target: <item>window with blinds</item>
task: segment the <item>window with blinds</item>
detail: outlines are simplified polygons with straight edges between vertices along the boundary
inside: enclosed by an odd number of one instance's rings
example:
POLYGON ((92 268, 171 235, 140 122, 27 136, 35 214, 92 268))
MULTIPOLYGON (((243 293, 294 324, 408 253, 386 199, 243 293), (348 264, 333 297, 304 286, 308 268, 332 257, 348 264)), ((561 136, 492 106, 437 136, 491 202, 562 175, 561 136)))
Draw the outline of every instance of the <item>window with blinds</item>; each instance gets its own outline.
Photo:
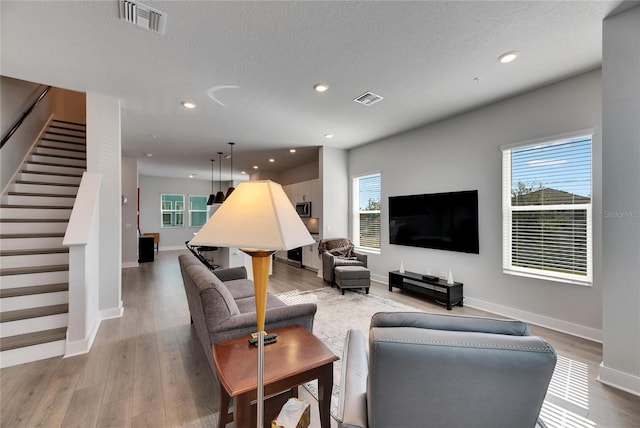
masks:
POLYGON ((354 178, 354 200, 353 235, 352 240, 355 246, 374 249, 380 249, 381 223, 380 205, 381 195, 381 178, 380 174, 372 174, 354 178))
POLYGON ((526 143, 502 148, 503 158, 503 271, 507 273, 588 285, 592 284, 592 149, 592 132, 565 135, 560 138, 526 143))

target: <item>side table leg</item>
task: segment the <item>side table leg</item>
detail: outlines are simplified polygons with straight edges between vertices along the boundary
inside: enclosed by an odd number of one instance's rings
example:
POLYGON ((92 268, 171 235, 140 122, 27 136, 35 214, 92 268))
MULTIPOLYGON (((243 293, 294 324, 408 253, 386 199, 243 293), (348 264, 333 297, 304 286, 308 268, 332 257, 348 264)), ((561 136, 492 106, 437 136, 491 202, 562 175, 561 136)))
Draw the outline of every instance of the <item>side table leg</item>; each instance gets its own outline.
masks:
POLYGON ((318 379, 318 399, 321 428, 330 428, 331 424, 330 415, 331 402, 333 382, 333 363, 330 363, 322 367, 322 371, 320 376, 318 379))
POLYGON ((220 386, 220 395, 219 428, 225 428, 228 423, 231 422, 229 412, 229 408, 230 398, 224 387, 220 386))
POLYGON ((235 426, 237 428, 247 428, 251 427, 251 402, 247 394, 241 394, 241 395, 234 397, 233 407, 233 411, 235 426))

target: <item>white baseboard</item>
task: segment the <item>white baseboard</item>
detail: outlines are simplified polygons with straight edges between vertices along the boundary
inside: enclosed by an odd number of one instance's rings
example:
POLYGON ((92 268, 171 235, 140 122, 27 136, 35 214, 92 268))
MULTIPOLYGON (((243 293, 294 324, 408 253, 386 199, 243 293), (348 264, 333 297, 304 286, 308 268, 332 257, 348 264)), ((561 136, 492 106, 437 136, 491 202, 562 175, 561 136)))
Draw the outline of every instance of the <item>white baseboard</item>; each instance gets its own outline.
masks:
POLYGON ((183 246, 172 246, 160 247, 159 246, 158 251, 164 251, 181 250, 185 250, 187 249, 185 245, 181 245, 183 246))
POLYGON ((71 342, 67 340, 66 345, 66 350, 64 356, 64 358, 72 357, 78 355, 84 354, 90 351, 93 343, 98 332, 101 323, 101 319, 96 319, 93 327, 89 333, 87 337, 81 340, 71 342))
POLYGON ((604 384, 614 387, 635 395, 640 397, 640 377, 624 372, 607 367, 601 362, 597 379, 597 380, 604 384))
POLYGON ((122 268, 134 268, 139 267, 139 263, 137 261, 135 262, 123 262, 122 264, 122 268))
POLYGON ((123 303, 121 300, 118 307, 101 310, 99 313, 99 316, 100 320, 112 319, 113 318, 118 318, 122 316, 124 311, 123 303))
POLYGON ((529 323, 593 341, 602 343, 602 330, 592 328, 569 322, 537 314, 473 298, 464 297, 464 305, 496 314, 512 318, 529 323))
MULTIPOLYGON (((495 314, 504 316, 554 330, 600 343, 602 343, 602 330, 595 329, 572 323, 509 307, 469 297, 464 297, 464 305, 495 314)), ((380 275, 371 275, 371 280, 388 285, 388 277, 380 275)))

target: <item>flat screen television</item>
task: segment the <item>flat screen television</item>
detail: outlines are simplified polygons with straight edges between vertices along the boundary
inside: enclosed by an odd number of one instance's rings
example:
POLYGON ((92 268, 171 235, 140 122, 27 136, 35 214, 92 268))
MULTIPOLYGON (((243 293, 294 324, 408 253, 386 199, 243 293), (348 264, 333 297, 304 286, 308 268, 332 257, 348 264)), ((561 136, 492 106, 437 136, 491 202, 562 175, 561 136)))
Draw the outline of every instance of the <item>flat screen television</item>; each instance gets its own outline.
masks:
POLYGON ((468 191, 389 197, 389 230, 390 244, 455 251, 479 254, 478 221, 478 194, 477 190, 468 191))

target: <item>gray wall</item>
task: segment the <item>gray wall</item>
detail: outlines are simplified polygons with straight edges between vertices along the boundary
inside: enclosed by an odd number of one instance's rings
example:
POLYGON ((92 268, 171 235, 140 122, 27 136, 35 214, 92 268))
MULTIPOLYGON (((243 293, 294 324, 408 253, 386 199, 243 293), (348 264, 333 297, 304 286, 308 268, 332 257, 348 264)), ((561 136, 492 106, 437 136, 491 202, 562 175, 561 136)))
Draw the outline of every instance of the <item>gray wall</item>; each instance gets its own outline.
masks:
MULTIPOLYGON (((208 196, 211 191, 211 181, 154 177, 141 175, 138 180, 140 191, 140 229, 142 233, 149 232, 160 232, 159 249, 185 249, 185 241, 190 240, 200 228, 189 228, 188 223, 188 211, 185 211, 185 226, 181 228, 161 228, 160 199, 162 193, 179 194, 185 195, 185 208, 187 208, 189 195, 195 195, 208 196)), ((226 192, 228 185, 225 186, 223 181, 223 192, 226 192)), ((217 192, 218 186, 216 181, 213 185, 217 192)))
MULTIPOLYGON (((601 94, 600 71, 596 70, 453 118, 352 150, 349 159, 349 172, 351 176, 379 170, 382 178, 382 241, 380 255, 370 254, 370 267, 375 278, 386 283, 389 271, 398 269, 402 261, 406 270, 424 273, 429 269, 434 275, 452 270, 455 280, 463 282, 466 304, 595 339, 601 339, 602 319, 601 249, 598 245, 601 241, 601 94), (593 143, 594 195, 594 286, 588 287, 502 274, 501 158, 500 145, 560 134, 595 127, 593 143), (390 245, 388 233, 388 196, 467 190, 477 189, 479 196, 479 225, 480 255, 390 245)), ((325 213, 333 211, 325 207, 325 213)))
POLYGON ((350 185, 348 173, 348 162, 349 154, 346 150, 324 147, 320 151, 320 182, 321 206, 317 208, 313 208, 316 213, 320 212, 320 227, 319 229, 321 238, 340 237, 348 237, 349 207, 349 201, 348 197, 349 193, 350 185))
POLYGON ((279 179, 278 183, 282 185, 287 185, 311 180, 319 178, 319 162, 316 161, 299 166, 283 172, 279 175, 279 179))
POLYGON ((617 386, 640 395, 640 124, 640 6, 605 20, 603 30, 603 192, 604 197, 603 242, 603 278, 606 284, 603 296, 603 361, 600 372, 600 380, 617 386))
POLYGON ((138 180, 137 159, 132 157, 122 157, 122 161, 121 165, 122 171, 122 195, 127 197, 127 202, 122 205, 122 261, 123 267, 134 267, 138 265, 137 248, 138 243, 137 222, 137 196, 138 180))

